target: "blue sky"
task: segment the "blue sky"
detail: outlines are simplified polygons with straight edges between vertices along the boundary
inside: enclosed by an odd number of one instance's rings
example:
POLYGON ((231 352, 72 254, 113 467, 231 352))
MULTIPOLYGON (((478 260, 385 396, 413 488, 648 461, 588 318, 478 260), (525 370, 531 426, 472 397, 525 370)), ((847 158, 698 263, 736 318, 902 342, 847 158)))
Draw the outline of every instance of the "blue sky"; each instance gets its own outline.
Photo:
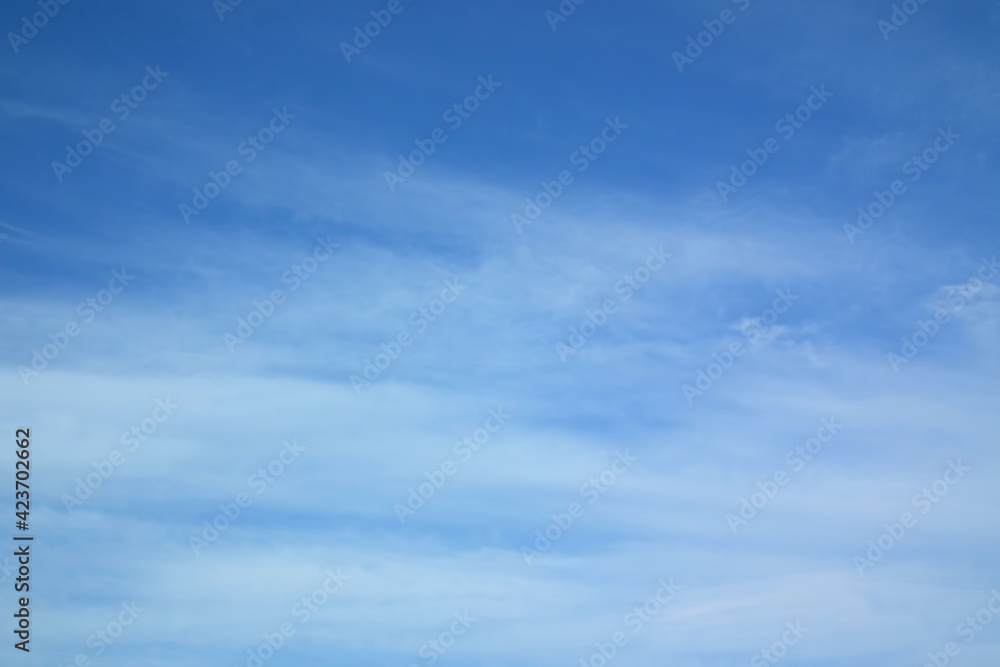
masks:
MULTIPOLYGON (((988 606, 1000 583, 996 557, 1000 276, 996 219, 1000 6, 994 2, 854 2, 562 2, 540 2, 368 2, 225 5, 204 0, 52 4, 32 31, 39 3, 15 0, 0 12, 8 49, 0 60, 0 273, 3 428, 32 427, 33 639, 28 665, 269 665, 682 665, 920 666, 950 650, 955 665, 995 665, 1000 654, 1000 623, 988 606), (367 44, 355 36, 381 17, 367 44)), ((5 608, 13 607, 12 581, 1 558, 5 608)))

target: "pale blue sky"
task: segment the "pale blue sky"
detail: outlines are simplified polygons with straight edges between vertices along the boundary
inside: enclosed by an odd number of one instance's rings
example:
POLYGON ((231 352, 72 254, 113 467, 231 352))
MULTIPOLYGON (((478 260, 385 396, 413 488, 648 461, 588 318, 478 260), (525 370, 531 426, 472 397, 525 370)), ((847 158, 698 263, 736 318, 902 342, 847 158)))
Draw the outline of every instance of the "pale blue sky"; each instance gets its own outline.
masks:
POLYGON ((264 665, 427 665, 579 665, 620 630, 630 638, 609 664, 726 667, 753 664, 797 621, 810 628, 781 661, 816 667, 920 666, 954 640, 964 666, 994 665, 1000 657, 1000 619, 968 639, 958 624, 985 607, 1000 581, 996 560, 1000 275, 990 275, 1000 243, 996 221, 1000 4, 928 1, 891 32, 892 2, 583 2, 562 22, 546 16, 559 2, 409 2, 298 3, 294 7, 248 0, 223 14, 211 1, 68 3, 35 32, 22 26, 40 6, 19 0, 0 11, 8 50, 0 60, 0 273, 3 428, 33 428, 34 632, 31 665, 69 665, 80 654, 100 665, 238 665, 285 621, 297 630, 264 665), (242 494, 249 503, 215 541, 196 550, 189 539, 242 494), (917 520, 876 564, 858 567, 869 546, 907 511, 917 520), (625 619, 670 579, 681 589, 638 633, 625 619), (523 550, 575 502, 583 512, 537 560, 523 550), (291 610, 339 569, 349 579, 305 622, 291 610), (787 481, 735 534, 727 517, 777 476, 787 481), (98 658, 95 638, 133 600, 144 610, 98 658), (969 468, 926 513, 918 495, 960 462, 969 468), (117 451, 124 461, 79 505, 66 500, 117 451), (466 611, 478 620, 442 655, 427 647, 466 611), (378 17, 387 24, 348 60, 341 45, 378 17), (401 524, 396 507, 436 479, 441 487, 401 524), (605 487, 600 477, 625 450, 637 460, 605 487), (880 198, 889 209, 860 232, 849 227, 880 198), (889 363, 905 338, 921 344, 907 364, 889 363), (678 71, 678 57, 705 30, 702 50, 678 71), (400 158, 422 147, 417 167, 400 169, 400 158), (825 418, 844 426, 813 441, 825 418), (731 173, 756 155, 745 184, 731 173), (800 466, 795 449, 823 447, 800 466))

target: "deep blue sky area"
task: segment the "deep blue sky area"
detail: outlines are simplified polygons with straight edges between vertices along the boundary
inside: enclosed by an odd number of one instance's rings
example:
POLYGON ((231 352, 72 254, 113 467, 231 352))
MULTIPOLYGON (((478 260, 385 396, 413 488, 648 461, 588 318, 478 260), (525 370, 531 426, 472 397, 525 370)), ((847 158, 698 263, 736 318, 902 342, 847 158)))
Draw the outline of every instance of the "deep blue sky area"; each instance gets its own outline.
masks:
MULTIPOLYGON (((443 3, 426 0, 347 2, 11 0, 0 9, 0 401, 4 433, 31 426, 33 566, 31 654, 6 646, 0 664, 141 666, 488 665, 900 667, 940 663, 993 667, 1000 655, 1000 571, 996 564, 1000 245, 996 209, 1000 123, 1000 2, 584 1, 443 3)), ((0 607, 14 611, 12 561, 0 557, 0 607)))

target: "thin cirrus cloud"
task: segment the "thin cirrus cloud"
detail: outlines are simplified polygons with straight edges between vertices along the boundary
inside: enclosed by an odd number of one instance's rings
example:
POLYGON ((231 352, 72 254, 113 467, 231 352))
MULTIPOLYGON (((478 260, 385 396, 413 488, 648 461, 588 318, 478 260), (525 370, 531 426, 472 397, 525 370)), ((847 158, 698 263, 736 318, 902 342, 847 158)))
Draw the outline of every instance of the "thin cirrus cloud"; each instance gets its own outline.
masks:
MULTIPOLYGON (((955 625, 984 606, 995 582, 995 461, 998 288, 987 280, 896 373, 889 359, 1000 247, 980 185, 993 177, 993 68, 981 20, 929 3, 886 43, 875 22, 893 9, 853 3, 824 8, 754 3, 682 74, 669 59, 721 7, 703 2, 683 9, 583 4, 553 32, 538 5, 485 3, 475 16, 411 4, 349 65, 334 46, 377 6, 288 10, 244 2, 219 22, 211 3, 121 9, 134 31, 104 41, 130 56, 88 45, 66 32, 97 19, 72 3, 17 56, 29 78, 5 67, 0 129, 14 156, 2 162, 0 243, 4 424, 31 424, 36 444, 33 496, 38 534, 37 655, 67 665, 80 653, 109 665, 239 664, 286 620, 297 632, 266 664, 428 664, 425 647, 464 612, 477 620, 439 660, 457 665, 579 664, 621 630, 630 638, 614 661, 695 667, 745 665, 798 621, 809 629, 785 659, 813 665, 917 664, 955 638, 955 625), (159 63, 171 76, 61 184, 50 166, 147 66, 159 63), (393 193, 384 178, 480 76, 493 73, 504 85, 393 193), (823 82, 837 95, 726 202, 716 186, 774 131, 774 123, 823 82), (963 138, 852 244, 844 228, 900 174, 901 165, 949 125, 963 138), (187 225, 179 209, 238 153, 240 143, 286 105, 297 117, 187 225), (520 233, 512 220, 616 114, 630 127, 520 233), (25 385, 21 369, 123 268, 136 278, 25 385), (125 440, 167 398, 179 407, 79 504, 67 503, 125 440), (100 657, 86 641, 133 600, 144 611, 100 657), (348 578, 303 624, 292 610, 334 570, 348 578), (856 562, 908 510, 918 521, 860 573, 856 562), (957 461, 970 470, 924 513, 915 498, 957 461), (469 459, 456 446, 498 408, 511 416, 469 459), (636 633, 625 619, 654 595, 663 580, 681 587, 636 633), (799 469, 787 458, 831 418, 844 426, 799 469), (278 457, 286 440, 306 449, 260 492, 250 480, 278 457), (279 288, 285 298, 231 351, 226 340, 279 288), (625 299, 622 282, 660 248, 670 257, 625 299), (324 241, 338 246, 298 287, 288 276, 324 241), (558 353, 610 299, 617 306, 565 360, 558 353), (625 450, 638 460, 595 497, 586 492, 625 450), (417 508, 406 503, 450 461, 458 468, 417 508), (448 280, 464 288, 433 320, 419 314, 439 297, 448 280), (373 377, 365 373, 403 332, 413 339, 373 377), (253 501, 213 536, 211 525, 243 492, 253 501), (300 35, 275 52, 244 48, 252 37, 270 45, 281 34, 300 35), (491 23, 498 39, 480 39, 461 22, 491 23), (70 77, 52 64, 76 48, 70 77), (767 482, 783 471, 789 479, 771 496, 767 482), (455 23, 436 39, 420 39, 421 32, 455 23), (598 40, 628 33, 617 51, 598 40), (565 527, 572 502, 584 510, 565 527)), ((992 664, 1000 650, 991 628, 961 649, 968 664, 992 664)))

